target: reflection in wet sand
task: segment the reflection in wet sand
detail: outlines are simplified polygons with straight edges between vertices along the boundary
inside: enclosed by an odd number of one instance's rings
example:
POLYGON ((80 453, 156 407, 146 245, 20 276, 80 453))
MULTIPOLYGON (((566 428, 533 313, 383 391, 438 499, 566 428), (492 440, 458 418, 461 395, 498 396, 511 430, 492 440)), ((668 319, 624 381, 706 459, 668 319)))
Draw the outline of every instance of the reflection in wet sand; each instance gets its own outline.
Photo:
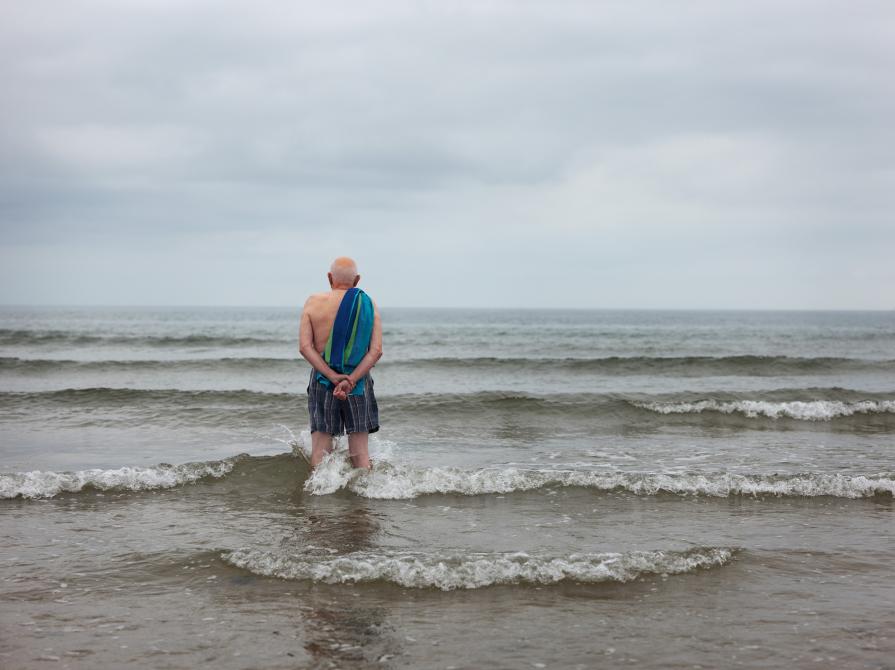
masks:
MULTIPOLYGON (((357 601, 359 595, 348 586, 329 588, 312 587, 310 592, 326 596, 337 594, 335 598, 322 598, 303 612, 304 624, 305 650, 323 667, 352 663, 353 667, 365 663, 376 664, 396 654, 399 647, 386 620, 386 610, 381 607, 358 606, 357 601)), ((307 500, 303 517, 292 541, 300 545, 295 548, 300 553, 322 554, 327 557, 369 549, 375 546, 373 539, 380 530, 380 524, 369 508, 369 501, 352 496, 342 500, 307 500)))

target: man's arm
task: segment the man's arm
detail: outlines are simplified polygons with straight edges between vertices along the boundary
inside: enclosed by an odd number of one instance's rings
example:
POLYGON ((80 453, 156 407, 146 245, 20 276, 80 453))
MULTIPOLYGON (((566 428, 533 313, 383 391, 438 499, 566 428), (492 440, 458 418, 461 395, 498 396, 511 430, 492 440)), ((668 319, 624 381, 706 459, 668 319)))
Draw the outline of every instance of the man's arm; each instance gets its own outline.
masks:
POLYGON ((311 321, 308 307, 314 297, 309 297, 305 304, 301 317, 300 323, 299 344, 299 352, 312 366, 316 370, 322 374, 335 385, 348 376, 337 373, 327 364, 314 345, 314 337, 313 326, 311 321))

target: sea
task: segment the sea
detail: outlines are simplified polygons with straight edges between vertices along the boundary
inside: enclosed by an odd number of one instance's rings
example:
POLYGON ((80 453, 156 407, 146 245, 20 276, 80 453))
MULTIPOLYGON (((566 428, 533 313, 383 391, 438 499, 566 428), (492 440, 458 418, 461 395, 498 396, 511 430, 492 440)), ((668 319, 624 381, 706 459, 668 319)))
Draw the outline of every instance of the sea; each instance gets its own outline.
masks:
POLYGON ((309 447, 306 389, 311 368, 298 355, 299 308, 71 308, 3 307, 0 318, 0 668, 22 668, 894 668, 895 659, 895 312, 628 311, 382 308, 385 353, 373 372, 382 426, 371 438, 372 472, 350 469, 343 441, 313 474, 300 454, 309 447))

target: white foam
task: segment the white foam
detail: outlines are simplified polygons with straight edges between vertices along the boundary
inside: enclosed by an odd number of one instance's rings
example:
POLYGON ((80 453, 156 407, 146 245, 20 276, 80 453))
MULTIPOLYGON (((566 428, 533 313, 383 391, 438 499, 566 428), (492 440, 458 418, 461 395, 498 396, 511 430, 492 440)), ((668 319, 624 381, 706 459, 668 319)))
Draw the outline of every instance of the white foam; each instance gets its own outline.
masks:
POLYGON ((305 490, 313 494, 328 494, 344 488, 367 498, 390 499, 406 499, 428 494, 484 495, 528 491, 551 486, 577 486, 607 491, 622 490, 641 495, 664 493, 725 497, 740 495, 757 495, 859 498, 882 494, 895 495, 895 478, 888 474, 858 475, 815 473, 780 475, 746 475, 726 473, 649 473, 570 470, 539 470, 510 467, 469 470, 454 468, 418 468, 385 462, 377 463, 372 472, 351 469, 343 460, 324 461, 305 483, 305 490))
MULTIPOLYGON (((311 473, 304 486, 305 491, 319 495, 331 494, 367 474, 366 470, 352 468, 348 456, 347 439, 343 437, 335 440, 333 452, 324 458, 311 473)), ((375 435, 369 441, 369 454, 372 461, 381 469, 393 456, 396 446, 394 442, 382 439, 375 435)), ((302 431, 298 439, 292 442, 293 454, 300 450, 310 459, 310 431, 302 431)))
POLYGON ((36 471, 0 474, 0 498, 48 498, 63 492, 77 492, 87 487, 103 490, 113 489, 134 491, 169 488, 197 481, 206 477, 218 478, 230 473, 237 461, 249 456, 243 454, 218 461, 199 462, 176 465, 162 464, 151 467, 135 467, 127 466, 116 469, 92 469, 70 472, 36 471))
POLYGON ((324 458, 311 473, 304 485, 304 490, 312 494, 319 495, 333 494, 340 489, 350 485, 358 478, 363 476, 367 471, 353 468, 342 450, 337 449, 324 458))
POLYGON ((531 556, 525 553, 465 553, 461 555, 435 556, 414 552, 356 552, 337 557, 285 556, 264 550, 245 548, 223 553, 222 558, 231 564, 259 575, 295 580, 307 580, 332 584, 385 581, 409 588, 472 589, 501 584, 552 584, 563 581, 590 582, 627 582, 646 574, 680 574, 727 564, 735 553, 735 549, 706 547, 684 551, 639 551, 624 553, 575 554, 564 557, 531 556))
POLYGON ((776 402, 748 400, 730 401, 702 400, 694 402, 666 403, 637 403, 637 406, 662 414, 680 414, 699 413, 711 411, 727 414, 738 413, 750 418, 762 416, 775 419, 784 417, 809 421, 827 421, 839 417, 845 417, 861 414, 895 413, 895 401, 890 400, 876 401, 868 400, 851 402, 826 400, 776 402))

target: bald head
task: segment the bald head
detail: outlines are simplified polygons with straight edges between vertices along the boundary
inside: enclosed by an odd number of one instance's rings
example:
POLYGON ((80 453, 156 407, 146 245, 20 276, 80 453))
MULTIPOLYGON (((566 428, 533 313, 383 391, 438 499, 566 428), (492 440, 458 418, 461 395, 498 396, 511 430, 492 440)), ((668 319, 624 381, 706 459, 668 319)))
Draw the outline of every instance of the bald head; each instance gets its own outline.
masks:
POLYGON ((348 257, 339 257, 334 260, 331 265, 329 275, 330 283, 333 288, 350 288, 356 285, 360 278, 357 270, 357 266, 354 260, 348 257))

